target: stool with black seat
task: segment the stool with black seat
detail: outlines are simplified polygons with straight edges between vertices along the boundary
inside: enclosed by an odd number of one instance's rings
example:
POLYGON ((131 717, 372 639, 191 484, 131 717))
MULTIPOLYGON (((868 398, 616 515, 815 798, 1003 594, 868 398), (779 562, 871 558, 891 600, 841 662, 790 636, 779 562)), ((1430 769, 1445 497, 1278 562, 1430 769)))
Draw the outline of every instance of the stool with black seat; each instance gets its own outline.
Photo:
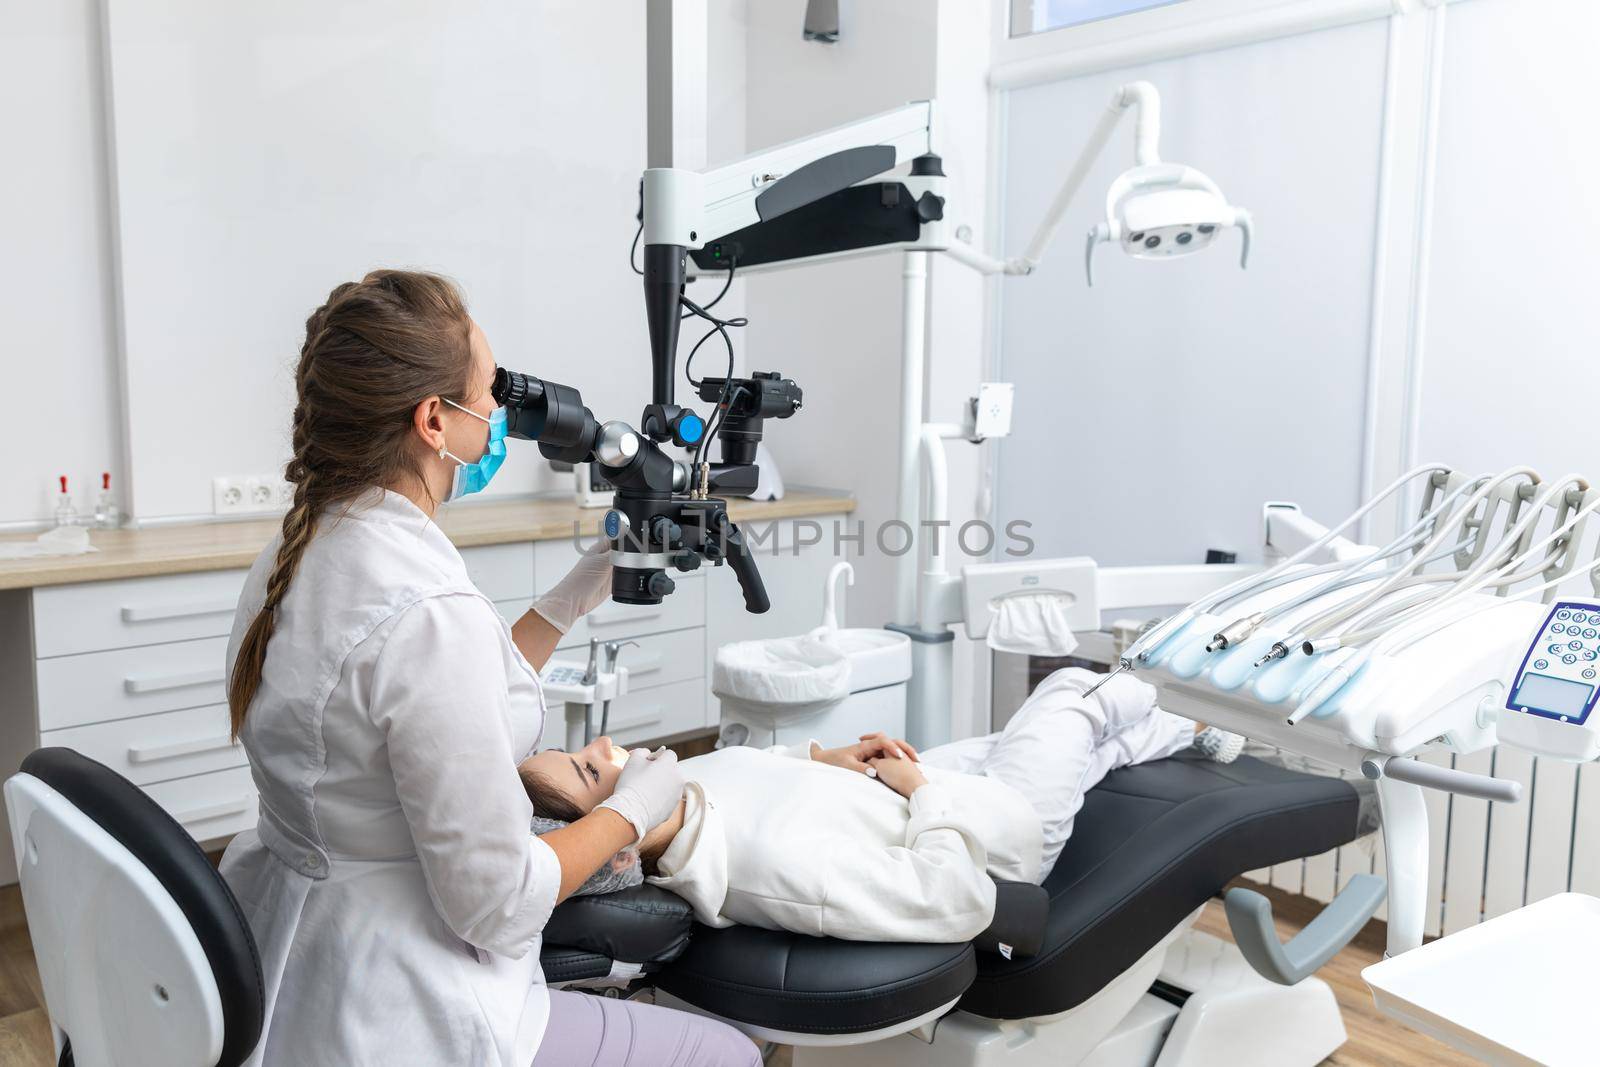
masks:
POLYGON ((60 1064, 81 1067, 235 1067, 250 1055, 260 1038, 264 1011, 262 973, 254 939, 233 895, 194 839, 150 797, 116 772, 67 748, 44 748, 31 754, 4 787, 25 910, 60 1064))
MULTIPOLYGON (((1306 774, 1246 757, 1226 766, 1188 754, 1114 771, 1086 795, 1071 838, 1043 887, 1025 886, 996 909, 1013 914, 1037 903, 1042 927, 1031 940, 1013 932, 987 943, 948 945, 851 942, 747 927, 700 928, 654 974, 657 1002, 721 1018, 759 1039, 796 1045, 795 1065, 1061 1065, 1193 1067, 1218 1063, 1311 1067, 1336 1049, 1346 1037, 1333 994, 1309 974, 1348 943, 1383 899, 1383 879, 1360 875, 1288 946, 1277 943, 1265 899, 1245 888, 1228 889, 1228 914, 1237 946, 1189 929, 1205 904, 1245 872, 1317 854, 1353 841, 1364 832, 1361 782, 1306 774)), ((564 951, 547 939, 547 954, 564 951)))

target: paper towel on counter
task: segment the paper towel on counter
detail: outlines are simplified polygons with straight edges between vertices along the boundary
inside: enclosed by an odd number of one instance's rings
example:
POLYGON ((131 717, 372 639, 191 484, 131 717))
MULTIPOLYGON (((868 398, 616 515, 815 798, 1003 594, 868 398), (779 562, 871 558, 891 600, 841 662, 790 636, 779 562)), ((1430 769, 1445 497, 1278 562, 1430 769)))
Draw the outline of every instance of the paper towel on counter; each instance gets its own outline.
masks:
POLYGON ((0 559, 14 559, 83 554, 98 551, 90 542, 87 529, 76 526, 65 526, 52 529, 40 535, 33 541, 10 541, 0 542, 0 559))
POLYGON ((1063 593, 1039 592, 1015 594, 1001 598, 997 603, 987 636, 988 647, 996 651, 1048 657, 1066 656, 1076 649, 1078 641, 1068 625, 1069 612, 1074 602, 1073 598, 1063 593))

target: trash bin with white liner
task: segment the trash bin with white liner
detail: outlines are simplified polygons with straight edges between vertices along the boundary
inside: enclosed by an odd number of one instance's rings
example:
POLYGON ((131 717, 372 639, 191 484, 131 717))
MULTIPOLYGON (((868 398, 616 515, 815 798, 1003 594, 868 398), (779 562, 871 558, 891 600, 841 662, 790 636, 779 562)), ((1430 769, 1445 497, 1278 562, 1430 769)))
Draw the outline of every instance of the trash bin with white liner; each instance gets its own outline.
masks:
POLYGON ((721 721, 718 747, 733 745, 767 746, 797 744, 813 739, 828 747, 854 743, 862 733, 880 730, 897 737, 904 733, 907 683, 911 672, 910 639, 890 630, 838 627, 834 583, 841 574, 853 585, 853 567, 843 561, 830 570, 825 591, 823 624, 807 634, 777 639, 728 643, 716 651, 711 688, 720 701, 721 721))

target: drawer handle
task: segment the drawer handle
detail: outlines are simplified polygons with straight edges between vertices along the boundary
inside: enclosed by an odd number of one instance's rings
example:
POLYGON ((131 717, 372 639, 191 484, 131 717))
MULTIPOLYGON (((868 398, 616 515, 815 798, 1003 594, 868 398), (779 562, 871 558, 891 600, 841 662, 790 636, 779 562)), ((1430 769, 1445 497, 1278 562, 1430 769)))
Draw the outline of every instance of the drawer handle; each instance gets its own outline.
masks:
POLYGON ((223 682, 225 672, 221 666, 194 671, 163 675, 135 677, 127 677, 124 681, 125 691, 130 694, 147 693, 223 682))
POLYGON ((235 747, 235 743, 227 734, 211 737, 150 747, 129 747, 127 757, 130 763, 138 764, 156 762, 191 755, 223 750, 235 747))
POLYGON ((195 808, 180 812, 173 813, 173 817, 181 824, 187 824, 206 821, 231 815, 243 814, 249 810, 251 803, 251 797, 247 795, 236 800, 195 808))
POLYGON ((137 623, 235 612, 238 598, 231 598, 142 607, 124 606, 121 610, 121 617, 124 622, 137 623))
POLYGON ((655 725, 662 721, 662 708, 657 704, 652 710, 654 714, 644 716, 613 724, 617 732, 655 725))
POLYGON ((627 663, 623 664, 627 669, 630 677, 638 676, 656 672, 662 669, 664 664, 664 656, 658 655, 651 657, 637 660, 633 663, 627 663))
POLYGON ((661 610, 642 612, 626 608, 609 609, 602 609, 590 613, 588 617, 591 626, 603 626, 612 625, 634 621, 640 621, 657 618, 665 613, 661 610))

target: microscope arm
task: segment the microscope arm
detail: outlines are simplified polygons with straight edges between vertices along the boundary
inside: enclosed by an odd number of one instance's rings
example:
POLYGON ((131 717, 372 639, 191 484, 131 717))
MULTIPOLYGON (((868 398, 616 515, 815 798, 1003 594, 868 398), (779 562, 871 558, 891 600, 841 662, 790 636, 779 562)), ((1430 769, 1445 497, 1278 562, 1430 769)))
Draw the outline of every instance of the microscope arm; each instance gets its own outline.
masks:
POLYGON ((644 172, 644 244, 695 248, 740 229, 767 220, 882 173, 931 150, 931 101, 921 101, 768 149, 720 167, 701 172, 655 167, 644 172))

